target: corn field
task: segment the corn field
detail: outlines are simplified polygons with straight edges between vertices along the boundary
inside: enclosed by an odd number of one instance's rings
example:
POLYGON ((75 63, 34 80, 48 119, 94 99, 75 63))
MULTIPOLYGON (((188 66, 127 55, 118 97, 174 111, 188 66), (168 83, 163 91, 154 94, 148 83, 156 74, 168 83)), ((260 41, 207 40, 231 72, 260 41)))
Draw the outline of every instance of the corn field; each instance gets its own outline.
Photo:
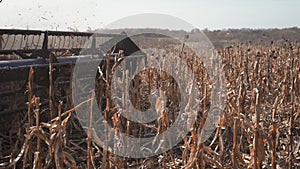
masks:
MULTIPOLYGON (((193 168, 197 169, 208 168, 247 168, 251 169, 270 168, 300 168, 300 103, 300 47, 299 43, 283 40, 271 42, 270 44, 256 43, 236 43, 215 50, 221 58, 222 70, 225 75, 226 90, 223 110, 214 131, 206 141, 201 140, 208 113, 211 108, 211 86, 215 80, 208 76, 207 69, 199 60, 189 59, 195 54, 186 47, 175 44, 166 44, 163 48, 186 61, 188 66, 192 68, 198 89, 199 95, 192 94, 187 91, 188 97, 180 98, 201 108, 195 115, 196 120, 187 135, 181 136, 181 141, 171 149, 160 154, 146 158, 132 158, 119 156, 100 146, 106 140, 100 140, 90 119, 86 122, 87 126, 81 126, 75 111, 86 105, 92 107, 92 102, 95 98, 102 111, 104 118, 116 131, 121 132, 133 137, 142 137, 148 134, 154 136, 169 129, 177 116, 179 97, 184 91, 180 91, 171 76, 166 73, 151 69, 141 72, 138 77, 130 81, 126 81, 126 67, 122 67, 122 62, 110 62, 111 53, 107 54, 104 68, 106 72, 97 79, 95 97, 85 99, 79 104, 73 106, 71 96, 68 96, 65 102, 56 100, 55 95, 59 92, 52 78, 52 63, 49 67, 49 89, 46 93, 49 101, 47 105, 41 105, 41 96, 34 92, 35 85, 34 81, 36 73, 34 69, 30 70, 27 86, 27 111, 5 117, 1 121, 7 128, 1 129, 0 148, 0 168, 113 168, 117 169, 126 168, 193 168), (158 119, 148 124, 141 124, 130 121, 120 115, 109 93, 112 87, 117 90, 123 87, 133 89, 119 98, 121 105, 127 105, 127 98, 139 110, 147 109, 150 105, 147 101, 152 94, 156 96, 155 105, 156 112, 160 115, 158 119), (120 77, 121 86, 111 86, 112 72, 118 68, 124 72, 120 77), (171 101, 167 102, 165 106, 166 110, 162 110, 162 90, 171 101), (146 84, 138 89, 138 83, 146 84), (113 64, 112 70, 108 68, 113 64)), ((184 71, 180 63, 172 63, 167 60, 165 64, 175 64, 179 73, 184 71)), ((188 78, 186 74, 182 73, 181 78, 188 78)), ((92 111, 86 110, 91 118, 92 111)), ((117 147, 118 139, 113 146, 117 147)), ((71 93, 69 88, 66 95, 71 93)))

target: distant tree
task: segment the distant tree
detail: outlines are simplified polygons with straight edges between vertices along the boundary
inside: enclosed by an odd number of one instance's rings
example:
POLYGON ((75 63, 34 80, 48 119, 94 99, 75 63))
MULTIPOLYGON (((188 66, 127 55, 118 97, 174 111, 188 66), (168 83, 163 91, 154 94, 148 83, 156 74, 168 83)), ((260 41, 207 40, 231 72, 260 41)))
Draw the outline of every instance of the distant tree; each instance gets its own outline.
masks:
MULTIPOLYGON (((195 28, 191 30, 191 33, 200 33, 201 32, 200 29, 196 28, 195 28)), ((207 28, 202 31, 204 32, 208 32, 208 29, 207 28)))

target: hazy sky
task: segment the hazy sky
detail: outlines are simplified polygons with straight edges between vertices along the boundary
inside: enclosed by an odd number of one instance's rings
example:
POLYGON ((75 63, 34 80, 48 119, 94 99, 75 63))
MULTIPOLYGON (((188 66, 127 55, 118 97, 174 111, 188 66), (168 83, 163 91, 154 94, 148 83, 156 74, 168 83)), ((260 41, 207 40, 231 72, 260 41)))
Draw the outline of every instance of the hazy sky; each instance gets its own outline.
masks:
POLYGON ((211 29, 234 28, 271 28, 300 27, 300 0, 206 0, 129 0, 39 0, 3 0, 0 4, 0 28, 17 28, 51 30, 66 30, 74 28, 84 32, 89 27, 93 29, 101 28, 107 24, 127 16, 144 13, 158 13, 171 15, 182 19, 201 29, 207 28, 211 29))

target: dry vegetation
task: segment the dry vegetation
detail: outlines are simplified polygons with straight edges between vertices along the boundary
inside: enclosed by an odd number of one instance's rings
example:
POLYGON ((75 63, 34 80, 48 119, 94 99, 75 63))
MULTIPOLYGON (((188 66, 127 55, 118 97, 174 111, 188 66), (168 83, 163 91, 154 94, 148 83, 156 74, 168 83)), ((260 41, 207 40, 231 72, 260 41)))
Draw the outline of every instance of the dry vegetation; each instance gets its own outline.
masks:
MULTIPOLYGON (((99 140, 92 125, 87 126, 88 130, 87 134, 83 133, 76 117, 75 110, 85 104, 90 104, 92 99, 88 99, 80 104, 71 106, 70 101, 63 102, 57 102, 54 98, 56 91, 50 76, 49 98, 49 105, 40 107, 40 97, 33 92, 34 85, 33 81, 35 72, 31 69, 28 81, 28 110, 26 116, 17 115, 11 120, 14 124, 1 132, 0 147, 1 167, 6 168, 138 168, 252 168, 256 169, 263 168, 300 168, 300 112, 299 108, 300 84, 300 48, 299 44, 286 41, 280 41, 265 45, 245 43, 217 49, 222 59, 223 70, 226 78, 226 94, 225 107, 216 129, 210 138, 204 142, 200 141, 205 120, 210 108, 210 90, 209 85, 213 83, 200 62, 196 60, 188 60, 193 53, 187 49, 175 48, 171 51, 186 60, 196 73, 196 80, 199 88, 201 101, 197 103, 201 108, 202 112, 197 112, 197 120, 189 134, 183 137, 181 142, 172 149, 160 155, 143 159, 135 159, 117 156, 110 152, 102 149, 95 142, 101 142, 105 140, 99 140), (46 120, 40 117, 46 115, 53 118, 46 120)), ((136 137, 160 133, 169 128, 176 117, 176 106, 172 107, 172 103, 167 103, 168 111, 162 111, 158 100, 156 107, 161 116, 156 122, 146 125, 130 122, 118 114, 108 92, 111 86, 107 82, 111 82, 110 71, 106 69, 107 76, 101 77, 99 81, 99 90, 96 94, 97 101, 103 110, 104 117, 116 130, 136 137)), ((145 82, 148 86, 148 90, 159 90, 169 91, 165 94, 175 103, 178 98, 176 85, 172 83, 172 78, 163 73, 151 70, 142 73, 138 80, 145 82)), ((146 98, 142 97, 146 89, 137 89, 139 92, 130 96, 136 106, 140 109, 147 108, 146 98)), ((131 86, 130 82, 123 81, 123 86, 131 86)), ((180 63, 176 63, 180 72, 180 63)), ((109 59, 105 63, 109 65, 109 59)))

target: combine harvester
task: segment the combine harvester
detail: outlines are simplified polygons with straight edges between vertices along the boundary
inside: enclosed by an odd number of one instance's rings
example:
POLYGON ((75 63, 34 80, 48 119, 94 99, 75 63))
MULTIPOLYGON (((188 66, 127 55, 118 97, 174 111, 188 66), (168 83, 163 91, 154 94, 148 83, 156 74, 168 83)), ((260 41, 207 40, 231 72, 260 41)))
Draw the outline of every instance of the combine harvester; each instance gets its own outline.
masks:
POLYGON ((33 93, 40 97, 42 105, 48 106, 49 100, 49 64, 53 65, 53 83, 55 87, 55 100, 66 100, 71 94, 71 78, 74 66, 78 58, 97 56, 94 60, 100 63, 102 69, 105 69, 105 59, 109 51, 112 59, 111 64, 115 63, 115 58, 121 51, 122 55, 122 59, 129 60, 139 57, 145 57, 144 53, 140 52, 139 48, 125 33, 115 34, 90 33, 86 32, 72 32, 52 31, 24 30, 0 29, 0 111, 0 115, 15 113, 27 110, 26 102, 28 102, 27 89, 28 77, 30 68, 34 68, 33 93))

